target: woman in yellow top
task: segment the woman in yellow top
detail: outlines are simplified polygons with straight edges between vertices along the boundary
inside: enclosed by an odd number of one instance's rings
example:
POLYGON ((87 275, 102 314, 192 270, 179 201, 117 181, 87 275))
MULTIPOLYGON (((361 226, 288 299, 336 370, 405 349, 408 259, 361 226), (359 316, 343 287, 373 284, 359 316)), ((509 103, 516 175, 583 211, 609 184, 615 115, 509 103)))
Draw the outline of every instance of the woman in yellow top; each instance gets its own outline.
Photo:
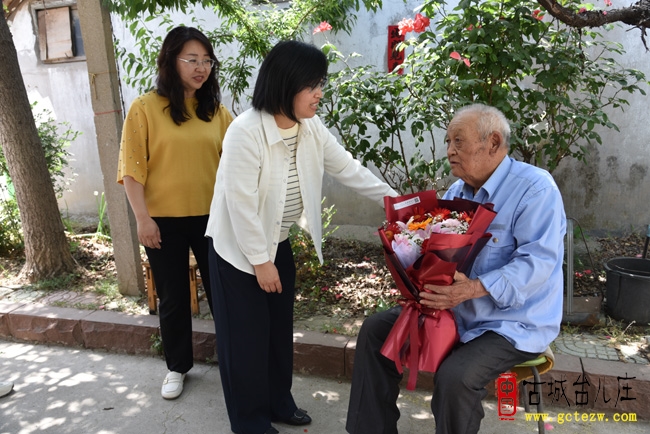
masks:
MULTIPOLYGON (((124 185, 128 199, 136 218, 138 238, 145 248, 154 278, 159 300, 159 313, 161 336, 168 370, 161 392, 164 399, 175 399, 182 393, 185 374, 193 367, 192 333, 189 279, 189 248, 194 253, 205 288, 210 288, 208 258, 208 239, 204 237, 225 132, 233 117, 220 102, 221 96, 217 76, 219 64, 208 38, 197 29, 189 27, 176 27, 166 36, 157 60, 158 74, 156 89, 138 97, 131 105, 123 127, 117 180, 124 185)), ((206 294, 212 312, 211 295, 209 289, 206 294)))

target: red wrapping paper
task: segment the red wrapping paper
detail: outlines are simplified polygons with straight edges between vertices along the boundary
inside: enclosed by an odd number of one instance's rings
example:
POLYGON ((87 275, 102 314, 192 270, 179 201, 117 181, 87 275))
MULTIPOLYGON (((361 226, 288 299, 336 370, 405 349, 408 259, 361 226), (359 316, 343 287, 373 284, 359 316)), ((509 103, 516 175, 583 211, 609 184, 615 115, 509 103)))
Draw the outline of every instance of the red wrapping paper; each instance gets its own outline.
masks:
POLYGON ((424 291, 424 284, 443 285, 451 285, 456 271, 469 274, 475 258, 492 235, 486 232, 496 213, 492 209, 492 204, 482 204, 457 198, 453 200, 438 200, 435 190, 430 190, 393 198, 388 196, 384 198, 387 222, 401 221, 406 222, 413 214, 414 207, 418 207, 430 211, 436 208, 445 208, 452 211, 472 211, 474 215, 466 234, 432 234, 423 247, 423 255, 411 266, 406 269, 401 265, 383 228, 378 228, 384 250, 387 266, 403 298, 397 301, 403 308, 399 316, 381 349, 382 354, 395 362, 398 372, 403 373, 403 365, 410 370, 406 389, 411 390, 415 388, 418 371, 436 372, 442 362, 459 340, 454 314, 449 310, 440 310, 424 307, 419 302, 419 293, 424 291))

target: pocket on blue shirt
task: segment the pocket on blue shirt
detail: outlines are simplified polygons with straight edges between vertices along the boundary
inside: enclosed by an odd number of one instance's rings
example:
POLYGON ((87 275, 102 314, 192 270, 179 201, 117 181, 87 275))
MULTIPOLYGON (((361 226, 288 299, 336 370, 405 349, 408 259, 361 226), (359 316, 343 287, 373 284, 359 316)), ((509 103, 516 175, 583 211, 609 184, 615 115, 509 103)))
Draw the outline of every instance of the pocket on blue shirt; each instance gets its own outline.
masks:
POLYGON ((508 230, 490 228, 489 230, 492 235, 490 239, 485 246, 477 258, 472 271, 477 276, 501 267, 510 261, 512 254, 516 247, 516 243, 512 233, 508 230))

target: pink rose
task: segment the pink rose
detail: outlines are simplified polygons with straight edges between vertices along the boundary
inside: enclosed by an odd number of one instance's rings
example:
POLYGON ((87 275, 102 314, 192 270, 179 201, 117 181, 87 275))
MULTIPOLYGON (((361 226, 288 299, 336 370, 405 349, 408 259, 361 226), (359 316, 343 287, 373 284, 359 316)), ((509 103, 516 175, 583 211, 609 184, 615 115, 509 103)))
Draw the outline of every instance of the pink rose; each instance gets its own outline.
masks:
POLYGON ((415 18, 414 22, 413 23, 413 28, 415 32, 420 33, 424 32, 426 29, 430 24, 430 20, 429 18, 418 13, 415 18))
POLYGON ((406 19, 406 18, 401 21, 398 24, 400 35, 404 35, 414 30, 414 21, 411 19, 406 19))
POLYGON ((321 32, 332 30, 332 26, 328 23, 329 22, 323 21, 313 30, 313 34, 315 34, 321 32))

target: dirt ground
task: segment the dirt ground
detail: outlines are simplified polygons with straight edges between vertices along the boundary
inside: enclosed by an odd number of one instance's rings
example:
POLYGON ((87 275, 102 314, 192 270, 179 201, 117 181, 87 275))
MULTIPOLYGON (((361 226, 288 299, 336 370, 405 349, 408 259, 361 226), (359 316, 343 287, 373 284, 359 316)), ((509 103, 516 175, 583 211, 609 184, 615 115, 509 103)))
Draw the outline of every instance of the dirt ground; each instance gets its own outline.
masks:
MULTIPOLYGON (((295 311, 296 322, 308 329, 325 332, 355 334, 365 316, 394 304, 399 295, 392 278, 385 265, 382 248, 379 244, 331 237, 324 244, 325 263, 321 269, 314 269, 298 263, 298 276, 295 311)), ((608 259, 619 256, 636 257, 642 253, 645 237, 638 234, 630 234, 625 236, 588 239, 584 242, 578 237, 575 242, 576 246, 574 296, 591 296, 605 293, 606 283, 603 265, 608 259)), ((110 241, 90 235, 69 236, 73 255, 79 266, 78 271, 69 277, 39 284, 36 288, 52 291, 70 290, 80 292, 98 291, 103 282, 115 282, 115 268, 110 241)), ((26 287, 25 282, 18 281, 16 277, 24 261, 22 257, 0 258, 0 286, 10 288, 26 287)), ((142 311, 146 311, 146 295, 133 301, 142 311)), ((118 303, 121 309, 128 309, 124 303, 118 303)))

